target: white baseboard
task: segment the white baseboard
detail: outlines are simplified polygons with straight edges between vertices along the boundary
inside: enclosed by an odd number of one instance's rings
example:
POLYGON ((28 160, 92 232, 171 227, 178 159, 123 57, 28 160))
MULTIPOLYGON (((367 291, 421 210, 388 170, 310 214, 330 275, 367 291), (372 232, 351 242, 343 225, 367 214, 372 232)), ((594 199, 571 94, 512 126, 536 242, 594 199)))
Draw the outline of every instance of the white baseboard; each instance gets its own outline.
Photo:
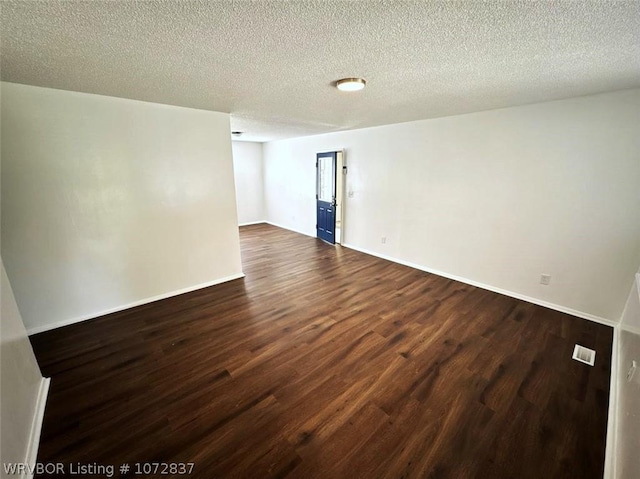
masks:
POLYGON ((27 330, 28 335, 31 335, 46 331, 100 317, 109 314, 121 311, 175 296, 212 286, 245 277, 244 273, 240 273, 208 282, 192 286, 178 290, 147 298, 120 306, 101 311, 87 315, 67 320, 57 322, 41 326, 34 327, 27 330))
POLYGON ((542 300, 511 291, 499 288, 462 277, 426 267, 413 263, 398 259, 348 244, 343 244, 342 246, 367 254, 396 263, 467 284, 518 299, 574 316, 592 321, 612 327, 618 326, 617 322, 588 313, 572 309, 567 307, 542 300))
MULTIPOLYGON (((46 402, 50 385, 50 378, 42 378, 37 398, 36 405, 29 436, 29 440, 24 462, 30 466, 35 466, 37 460, 37 456, 44 417, 46 402)), ((22 476, 23 479, 31 479, 34 475, 26 472, 22 476)))
POLYGON ((291 231, 307 236, 316 238, 316 236, 303 231, 299 230, 289 227, 276 223, 270 221, 266 221, 264 222, 273 226, 291 231))
POLYGON ((238 227, 254 225, 259 224, 263 224, 267 223, 266 221, 262 220, 261 221, 247 222, 243 223, 239 223, 238 227))

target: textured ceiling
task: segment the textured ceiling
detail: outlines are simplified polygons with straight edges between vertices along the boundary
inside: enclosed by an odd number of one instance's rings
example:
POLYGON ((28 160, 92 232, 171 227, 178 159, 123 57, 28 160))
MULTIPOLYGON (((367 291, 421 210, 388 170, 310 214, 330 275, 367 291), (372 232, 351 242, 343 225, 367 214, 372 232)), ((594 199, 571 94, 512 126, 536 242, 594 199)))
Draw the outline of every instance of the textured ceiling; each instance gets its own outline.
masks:
POLYGON ((247 131, 242 139, 260 141, 437 117, 640 86, 640 2, 585 1, 409 2, 383 1, 347 2, 329 1, 301 2, 186 2, 177 0, 168 2, 2 1, 1 74, 4 81, 101 94, 231 113, 232 129, 247 131), (345 76, 363 76, 369 83, 360 93, 343 93, 331 86, 334 81, 345 76))

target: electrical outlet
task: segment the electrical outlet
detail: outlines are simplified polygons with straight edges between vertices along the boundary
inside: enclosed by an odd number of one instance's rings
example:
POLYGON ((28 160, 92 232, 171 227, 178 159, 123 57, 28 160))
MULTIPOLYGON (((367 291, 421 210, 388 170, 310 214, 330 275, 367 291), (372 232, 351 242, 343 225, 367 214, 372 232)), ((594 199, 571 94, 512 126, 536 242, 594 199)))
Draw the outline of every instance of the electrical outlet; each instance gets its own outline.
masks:
POLYGON ((386 237, 382 237, 381 240, 381 242, 382 244, 386 244, 386 239, 387 239, 386 237))
POLYGON ((637 365, 636 361, 634 360, 632 360, 632 362, 631 366, 628 371, 627 376, 627 381, 630 383, 633 378, 636 371, 637 365))
POLYGON ((540 284, 544 285, 548 285, 550 284, 551 276, 548 274, 542 274, 540 278, 540 284))
POLYGON ((348 190, 348 198, 352 198, 354 197, 354 193, 351 189, 349 192, 348 190))

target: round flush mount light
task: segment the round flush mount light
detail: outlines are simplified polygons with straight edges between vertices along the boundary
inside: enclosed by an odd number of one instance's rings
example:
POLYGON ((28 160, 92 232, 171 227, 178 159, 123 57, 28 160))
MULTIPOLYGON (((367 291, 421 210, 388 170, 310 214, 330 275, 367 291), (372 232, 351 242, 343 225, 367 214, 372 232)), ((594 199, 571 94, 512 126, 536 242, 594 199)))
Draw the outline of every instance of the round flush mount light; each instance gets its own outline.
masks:
POLYGON ((347 78, 341 79, 336 82, 336 87, 340 90, 349 92, 362 90, 366 84, 366 80, 359 78, 347 78))

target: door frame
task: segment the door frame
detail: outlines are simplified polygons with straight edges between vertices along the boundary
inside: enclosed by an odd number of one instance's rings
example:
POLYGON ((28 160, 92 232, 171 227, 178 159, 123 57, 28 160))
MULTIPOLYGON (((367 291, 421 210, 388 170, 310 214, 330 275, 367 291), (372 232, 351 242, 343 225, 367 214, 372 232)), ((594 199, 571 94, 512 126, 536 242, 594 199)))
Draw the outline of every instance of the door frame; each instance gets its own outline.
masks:
POLYGON ((336 150, 336 233, 335 235, 337 244, 344 244, 346 207, 346 196, 347 170, 344 150, 336 150))
POLYGON ((318 237, 318 208, 317 204, 318 200, 318 158, 324 156, 333 155, 335 159, 334 182, 334 210, 335 222, 333 239, 335 244, 345 244, 345 229, 347 178, 346 156, 344 149, 337 149, 320 152, 316 154, 316 237, 318 237))
POLYGON ((316 237, 328 243, 332 244, 336 244, 337 189, 337 153, 333 151, 316 153, 316 237), (324 165, 330 165, 330 176, 326 176, 327 170, 324 165), (330 186, 330 191, 325 189, 326 186, 330 186), (319 168, 322 164, 323 168, 319 168))

